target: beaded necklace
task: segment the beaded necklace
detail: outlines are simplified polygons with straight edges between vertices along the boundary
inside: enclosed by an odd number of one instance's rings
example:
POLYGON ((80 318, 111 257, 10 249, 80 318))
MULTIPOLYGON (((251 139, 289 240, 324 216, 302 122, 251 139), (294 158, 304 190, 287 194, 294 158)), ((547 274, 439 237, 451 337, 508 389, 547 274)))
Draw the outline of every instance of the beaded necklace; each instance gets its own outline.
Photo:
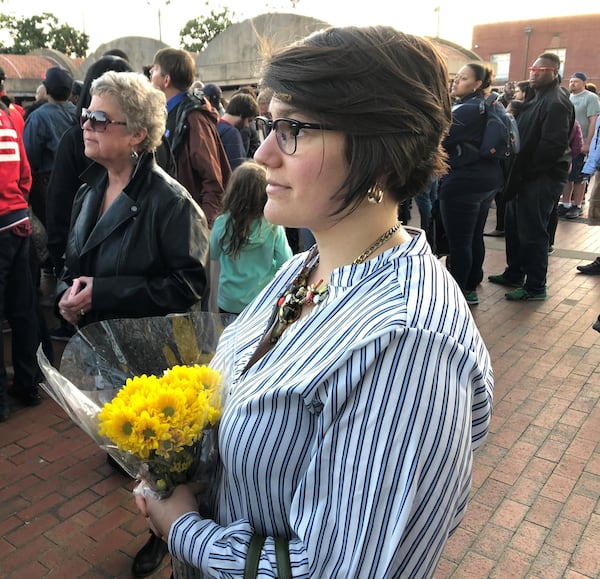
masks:
MULTIPOLYGON (((308 281, 312 273, 319 263, 318 247, 315 245, 308 254, 301 271, 278 299, 273 317, 272 328, 269 337, 270 344, 276 343, 288 326, 300 318, 303 306, 308 305, 315 305, 325 300, 328 293, 328 285, 321 279, 316 283, 308 285, 308 281)), ((402 224, 398 222, 385 232, 351 263, 355 264, 361 264, 396 233, 402 224)))

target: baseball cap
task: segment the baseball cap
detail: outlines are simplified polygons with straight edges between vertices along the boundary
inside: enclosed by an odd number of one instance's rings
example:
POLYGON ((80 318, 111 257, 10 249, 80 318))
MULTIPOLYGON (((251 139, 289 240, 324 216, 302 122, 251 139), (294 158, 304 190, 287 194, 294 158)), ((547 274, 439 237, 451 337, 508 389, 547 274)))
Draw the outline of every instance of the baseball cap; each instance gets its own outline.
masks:
POLYGON ((202 91, 207 98, 214 107, 218 108, 221 102, 222 96, 222 92, 219 86, 210 83, 203 86, 202 91))
POLYGON ((73 77, 68 71, 58 66, 48 68, 43 83, 49 95, 65 93, 70 94, 73 83, 73 77))

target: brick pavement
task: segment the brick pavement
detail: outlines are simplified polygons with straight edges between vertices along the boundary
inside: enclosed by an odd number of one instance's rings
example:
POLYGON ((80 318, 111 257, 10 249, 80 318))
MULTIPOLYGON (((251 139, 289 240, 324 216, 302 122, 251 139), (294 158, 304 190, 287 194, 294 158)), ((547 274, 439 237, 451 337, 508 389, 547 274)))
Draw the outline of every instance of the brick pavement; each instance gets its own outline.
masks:
MULTIPOLYGON (((536 578, 598 578, 600 573, 600 337, 590 326, 600 312, 600 277, 579 275, 574 267, 600 255, 600 228, 590 228, 583 222, 560 222, 555 253, 550 257, 548 301, 516 304, 503 299, 504 288, 483 282, 479 292, 481 303, 472 310, 491 353, 496 379, 494 415, 488 440, 475 457, 472 498, 464 521, 445 548, 435 579, 536 578)), ((76 578, 128 578, 133 556, 146 540, 145 524, 132 504, 130 481, 113 471, 105 462, 105 455, 49 399, 37 408, 15 408, 8 422, 0 426, 0 579, 76 578)), ((503 240, 487 238, 486 274, 501 272, 504 265, 503 240)), ((154 577, 169 577, 167 563, 154 577)))
MULTIPOLYGON (((484 282, 479 293, 481 303, 472 310, 490 351, 495 373, 495 405, 490 434, 483 449, 475 457, 472 497, 465 519, 446 547, 435 578, 517 578, 538 579, 600 577, 600 335, 590 327, 600 312, 600 277, 580 275, 574 267, 600 256, 600 228, 591 228, 581 222, 560 221, 554 251, 549 259, 548 300, 544 302, 512 303, 503 299, 504 288, 484 282)), ((486 274, 502 272, 504 264, 503 240, 486 238, 488 249, 485 266, 486 274)))

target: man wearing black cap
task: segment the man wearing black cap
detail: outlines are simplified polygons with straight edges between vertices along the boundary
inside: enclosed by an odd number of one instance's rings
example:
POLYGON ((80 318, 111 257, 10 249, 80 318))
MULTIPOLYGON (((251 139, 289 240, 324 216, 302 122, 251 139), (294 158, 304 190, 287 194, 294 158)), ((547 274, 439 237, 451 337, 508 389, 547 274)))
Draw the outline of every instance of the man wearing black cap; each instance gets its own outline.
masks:
POLYGON ((210 83, 203 85, 201 92, 208 100, 218 113, 221 118, 225 111, 222 100, 223 98, 222 91, 218 85, 210 83))
POLYGON ((570 219, 575 219, 581 216, 583 212, 582 208, 588 177, 581 172, 589 151, 594 132, 596 121, 600 112, 600 102, 596 95, 586 89, 587 76, 582 72, 574 72, 569 81, 570 98, 575 110, 575 117, 581 127, 584 141, 582 153, 573 158, 569 179, 562 195, 562 200, 558 208, 558 215, 570 219))
POLYGON ((76 123, 76 106, 68 100, 73 84, 73 77, 68 71, 60 67, 56 66, 48 69, 43 83, 46 89, 48 101, 27 116, 24 131, 24 142, 32 173, 33 181, 30 196, 30 204, 33 212, 45 226, 46 220, 46 191, 50 176, 53 167, 55 154, 60 138, 67 129, 76 123))

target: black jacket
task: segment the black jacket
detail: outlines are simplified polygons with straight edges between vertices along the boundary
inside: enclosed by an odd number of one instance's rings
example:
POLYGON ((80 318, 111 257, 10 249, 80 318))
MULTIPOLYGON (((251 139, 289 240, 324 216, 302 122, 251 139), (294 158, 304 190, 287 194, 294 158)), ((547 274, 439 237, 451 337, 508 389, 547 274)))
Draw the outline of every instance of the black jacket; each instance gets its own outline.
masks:
POLYGON ((184 188, 157 166, 152 155, 147 153, 141 156, 137 167, 129 183, 99 220, 98 216, 103 201, 108 172, 95 162, 82 174, 87 185, 81 187, 74 200, 70 232, 67 244, 65 269, 57 285, 57 302, 74 278, 82 275, 94 277, 92 295, 92 308, 80 324, 112 318, 157 316, 186 311, 201 299, 206 289, 206 277, 205 266, 208 254, 208 230, 205 216, 184 188))
MULTIPOLYGON (((64 262, 64 255, 69 229, 73 200, 79 188, 83 183, 82 173, 94 162, 84 155, 83 130, 77 125, 67 130, 61 138, 56 152, 54 168, 51 175, 47 190, 46 217, 46 224, 48 240, 47 245, 52 261, 58 273, 62 270, 64 262)), ((157 162, 169 175, 176 178, 176 169, 174 160, 167 141, 164 137, 155 154, 157 162)))
POLYGON ((494 190, 500 190, 504 184, 504 176, 499 160, 482 158, 480 154, 480 148, 486 124, 486 114, 482 114, 482 109, 484 98, 481 92, 477 92, 456 102, 452 110, 452 123, 448 133, 443 142, 444 147, 448 154, 450 169, 447 174, 443 176, 438 193, 439 199, 457 199, 464 196, 471 198, 475 196, 483 196, 494 190))
POLYGON ((534 98, 524 103, 517 117, 520 139, 520 151, 514 162, 510 179, 506 189, 508 197, 516 196, 523 182, 534 180, 543 175, 561 181, 567 181, 571 156, 569 146, 569 138, 574 122, 574 108, 565 92, 555 84, 547 88, 536 90, 534 98))

